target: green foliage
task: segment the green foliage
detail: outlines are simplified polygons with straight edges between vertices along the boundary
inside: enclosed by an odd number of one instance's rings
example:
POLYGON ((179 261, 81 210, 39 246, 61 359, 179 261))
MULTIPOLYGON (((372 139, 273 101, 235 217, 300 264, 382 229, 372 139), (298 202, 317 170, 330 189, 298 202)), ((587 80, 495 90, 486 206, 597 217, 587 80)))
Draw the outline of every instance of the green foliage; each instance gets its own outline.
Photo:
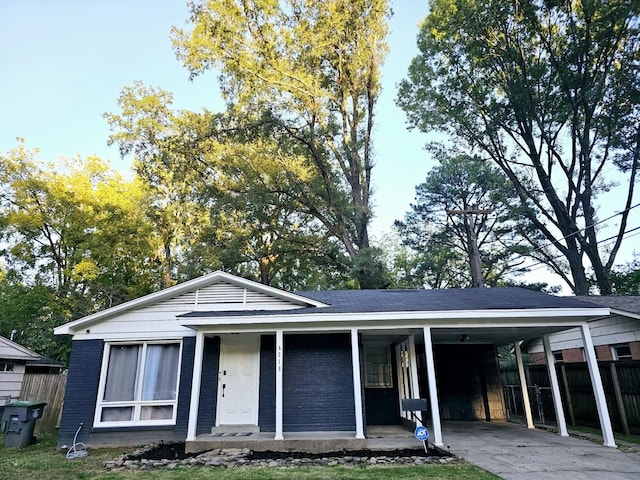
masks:
POLYGON ((17 341, 39 352, 63 360, 69 352, 63 339, 54 339, 52 329, 65 322, 148 293, 159 287, 162 273, 156 262, 157 251, 154 246, 156 230, 148 214, 157 199, 138 180, 126 181, 97 158, 67 160, 58 171, 56 166, 40 162, 36 151, 29 151, 21 143, 2 158, 3 168, 0 172, 0 238, 2 242, 2 257, 7 274, 4 282, 3 311, 11 313, 3 318, 5 331, 15 329, 20 333, 17 341))
POLYGON ((52 336, 53 328, 69 320, 69 312, 56 296, 52 289, 40 284, 29 286, 24 285, 16 281, 4 278, 0 280, 0 331, 0 335, 10 339, 15 329, 14 341, 40 354, 53 359, 66 360, 70 351, 70 339, 52 336))
POLYGON ((364 249, 360 249, 357 256, 353 259, 352 270, 352 277, 357 280, 361 289, 388 289, 392 282, 390 273, 387 268, 383 260, 383 251, 379 248, 371 247, 364 249))
MULTIPOLYGON (((194 76, 212 68, 219 71, 223 96, 228 104, 228 115, 237 120, 241 130, 252 129, 252 148, 270 147, 270 138, 291 157, 302 164, 309 174, 305 177, 290 177, 295 186, 290 193, 285 191, 303 212, 311 214, 344 246, 352 258, 358 249, 370 246, 367 228, 370 218, 370 186, 373 163, 371 148, 375 104, 380 91, 379 70, 387 48, 385 42, 389 9, 386 0, 276 1, 251 1, 226 0, 197 2, 192 5, 191 30, 174 29, 173 37, 177 55, 194 76)), ((262 158, 268 158, 268 152, 262 149, 262 158)))
POLYGON ((611 292, 610 273, 628 221, 640 158, 640 50, 640 3, 626 0, 578 2, 546 2, 535 0, 524 2, 497 2, 486 0, 431 0, 429 14, 422 23, 418 41, 421 54, 412 61, 408 77, 400 86, 397 101, 407 114, 411 125, 427 132, 436 129, 450 134, 455 142, 465 144, 493 160, 509 178, 524 208, 523 212, 542 235, 530 239, 532 257, 547 264, 579 294, 586 294, 589 286, 584 264, 589 263, 602 294, 611 292), (613 246, 606 249, 599 245, 597 200, 615 186, 606 174, 613 169, 619 170, 614 179, 625 198, 613 246))
POLYGON ((640 259, 637 258, 621 267, 614 269, 611 274, 612 287, 612 293, 618 295, 640 295, 640 259))
POLYGON ((120 114, 105 114, 113 132, 109 141, 119 145, 122 154, 134 154, 137 173, 166 199, 161 208, 172 219, 161 222, 164 241, 166 276, 184 252, 184 258, 208 258, 208 262, 263 282, 307 287, 328 283, 317 275, 318 266, 326 271, 326 279, 342 278, 349 268, 345 253, 352 259, 369 246, 368 226, 370 218, 373 111, 380 91, 379 70, 386 52, 387 17, 390 13, 386 0, 364 1, 248 1, 226 0, 193 2, 190 29, 173 29, 173 42, 178 57, 194 76, 214 68, 220 72, 221 91, 228 105, 225 113, 173 111, 171 93, 137 83, 124 89, 119 100, 120 114), (215 247, 214 255, 191 247, 205 243, 215 247), (185 243, 183 231, 192 231, 195 226, 200 231, 185 243), (211 224, 199 209, 208 211, 211 224))
POLYGON ((330 467, 292 467, 288 468, 268 467, 258 467, 227 469, 208 466, 182 466, 175 468, 157 468, 143 470, 105 471, 104 462, 117 459, 127 454, 132 453, 133 449, 115 448, 89 448, 89 456, 74 460, 66 460, 64 453, 55 449, 55 438, 48 436, 38 440, 36 444, 19 449, 1 447, 3 436, 0 432, 0 469, 3 473, 3 480, 18 480, 46 478, 50 480, 85 479, 121 480, 136 479, 181 480, 252 480, 275 479, 359 479, 366 480, 409 479, 426 479, 487 480, 496 479, 496 476, 470 464, 428 464, 417 466, 365 466, 354 468, 340 466, 330 467))
POLYGON ((456 287, 466 287, 474 284, 472 265, 475 252, 479 255, 480 264, 481 284, 495 286, 507 276, 520 273, 519 268, 527 251, 523 245, 528 225, 514 206, 518 204, 518 200, 508 179, 498 168, 485 161, 465 155, 447 156, 440 156, 440 163, 430 171, 424 182, 416 186, 416 198, 404 220, 395 223, 403 243, 420 254, 420 263, 417 269, 423 277, 426 284, 433 288, 456 287))

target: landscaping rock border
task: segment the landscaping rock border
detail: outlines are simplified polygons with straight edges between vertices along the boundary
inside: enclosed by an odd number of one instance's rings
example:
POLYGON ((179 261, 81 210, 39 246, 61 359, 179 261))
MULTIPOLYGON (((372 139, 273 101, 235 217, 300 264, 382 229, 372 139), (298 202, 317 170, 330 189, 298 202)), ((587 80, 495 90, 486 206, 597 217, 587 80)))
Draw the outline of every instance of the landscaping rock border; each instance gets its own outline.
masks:
POLYGON ((449 456, 438 453, 434 455, 407 455, 407 451, 387 452, 364 451, 354 452, 336 452, 331 454, 306 456, 301 453, 255 452, 257 459, 251 449, 217 449, 184 458, 171 458, 161 459, 145 458, 145 453, 158 448, 158 446, 151 446, 115 460, 106 461, 104 465, 106 469, 114 472, 128 470, 146 470, 158 468, 173 469, 179 467, 185 467, 189 468, 206 466, 227 469, 247 467, 262 467, 281 468, 319 466, 339 466, 354 467, 388 465, 414 465, 459 463, 463 461, 454 456, 449 456))

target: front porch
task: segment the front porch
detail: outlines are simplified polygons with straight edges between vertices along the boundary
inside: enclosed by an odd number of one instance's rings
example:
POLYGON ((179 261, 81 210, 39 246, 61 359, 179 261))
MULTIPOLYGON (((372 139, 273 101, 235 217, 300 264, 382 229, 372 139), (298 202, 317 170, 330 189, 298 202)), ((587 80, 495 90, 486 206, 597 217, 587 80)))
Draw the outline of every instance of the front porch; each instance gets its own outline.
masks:
MULTIPOLYGON (((518 339, 543 336, 548 357, 552 357, 546 341, 550 332, 566 329, 567 325, 544 317, 505 321, 491 317, 486 324, 476 319, 459 322, 457 326, 433 322, 433 326, 425 327, 421 319, 400 329, 397 325, 362 325, 348 329, 328 328, 269 328, 258 331, 231 331, 208 326, 197 331, 187 443, 187 451, 195 452, 220 448, 247 448, 257 451, 301 452, 320 453, 347 450, 409 448, 405 445, 419 443, 413 436, 413 418, 399 407, 403 399, 427 398, 429 407, 421 412, 415 412, 417 419, 430 425, 430 443, 440 447, 444 446, 441 420, 482 420, 503 422, 506 418, 497 369, 495 345, 515 344, 519 369, 523 369, 518 339), (249 396, 233 397, 231 365, 256 364, 251 370, 254 386, 249 396), (224 347, 229 340, 240 344, 243 337, 251 337, 250 362, 236 360, 225 365, 224 347), (237 423, 220 421, 220 405, 235 409, 242 402, 247 403, 251 416, 237 416, 237 423), (393 422, 406 425, 410 431, 398 425, 382 435, 376 435, 375 430, 380 424, 394 427, 393 422), (200 405, 200 400, 217 399, 217 403, 200 405), (237 428, 244 425, 252 425, 253 432, 237 428), (259 372, 259 383, 253 372, 259 372), (240 423, 249 418, 251 423, 240 423)), ((594 360, 590 367, 603 427, 605 445, 615 447, 605 402, 601 402, 601 382, 594 360)), ((559 421, 559 434, 567 436, 557 381, 553 393, 559 421)), ((575 322, 581 327, 588 355, 595 358, 588 328, 585 322, 575 322)), ((531 412, 526 411, 528 427, 533 428, 531 412)))
POLYGON ((360 450, 383 451, 422 448, 422 443, 417 440, 409 428, 398 425, 368 427, 365 438, 355 438, 355 431, 323 432, 299 432, 285 433, 283 440, 275 440, 273 432, 261 432, 233 431, 229 429, 225 432, 198 435, 195 440, 186 442, 185 449, 188 453, 202 452, 217 449, 249 449, 253 451, 296 452, 301 452, 313 454, 346 451, 356 451, 360 450))

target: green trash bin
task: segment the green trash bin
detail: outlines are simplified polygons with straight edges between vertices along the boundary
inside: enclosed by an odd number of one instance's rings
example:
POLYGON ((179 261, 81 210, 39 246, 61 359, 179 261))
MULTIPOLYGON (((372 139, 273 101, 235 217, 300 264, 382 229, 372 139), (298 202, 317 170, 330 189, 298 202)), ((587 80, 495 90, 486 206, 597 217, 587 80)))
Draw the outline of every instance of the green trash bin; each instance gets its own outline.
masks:
POLYGON ((2 429, 5 436, 4 447, 25 447, 33 444, 33 433, 36 420, 42 417, 46 402, 28 401, 18 401, 5 406, 2 418, 2 429))

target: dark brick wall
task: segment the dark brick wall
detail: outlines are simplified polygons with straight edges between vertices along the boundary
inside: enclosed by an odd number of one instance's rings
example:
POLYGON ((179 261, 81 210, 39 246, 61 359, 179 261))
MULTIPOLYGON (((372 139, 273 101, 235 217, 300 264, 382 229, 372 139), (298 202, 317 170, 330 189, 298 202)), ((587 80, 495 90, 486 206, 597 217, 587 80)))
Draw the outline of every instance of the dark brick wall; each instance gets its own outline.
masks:
POLYGON ((220 337, 206 338, 204 344, 204 349, 202 373, 199 404, 198 415, 197 434, 210 433, 213 426, 215 426, 215 420, 217 404, 218 373, 219 369, 220 349, 220 337))
POLYGON ((260 374, 259 397, 259 419, 258 423, 261 431, 270 432, 275 432, 275 335, 262 335, 260 345, 260 374))
POLYGON ((284 357, 283 388, 284 392, 283 415, 283 431, 344 431, 355 430, 355 420, 350 338, 349 334, 319 334, 317 335, 286 335, 284 341, 284 357))
POLYGON ((183 341, 182 358, 177 413, 175 426, 145 427, 92 428, 95 411, 104 344, 103 340, 73 341, 64 405, 58 437, 58 446, 66 445, 71 447, 77 427, 83 422, 83 428, 78 437, 77 441, 92 445, 104 444, 135 445, 141 442, 178 441, 184 440, 187 433, 195 348, 195 337, 185 337, 183 341))
POLYGON ((102 340, 86 340, 84 341, 73 341, 72 346, 63 409, 58 436, 58 446, 66 445, 70 447, 73 443, 74 436, 80 424, 83 424, 83 428, 80 432, 77 441, 85 443, 89 443, 91 428, 93 423, 104 344, 102 340))

